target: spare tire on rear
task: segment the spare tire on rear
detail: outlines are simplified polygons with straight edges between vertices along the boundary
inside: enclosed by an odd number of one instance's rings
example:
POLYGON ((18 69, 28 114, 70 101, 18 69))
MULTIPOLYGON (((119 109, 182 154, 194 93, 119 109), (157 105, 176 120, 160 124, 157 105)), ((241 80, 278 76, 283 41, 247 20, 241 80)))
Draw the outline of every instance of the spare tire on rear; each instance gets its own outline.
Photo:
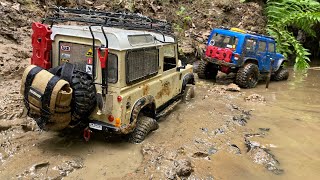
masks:
POLYGON ((96 91, 93 76, 85 72, 75 69, 75 65, 68 63, 64 63, 64 64, 49 70, 52 73, 69 82, 71 87, 73 91, 71 106, 72 110, 71 108, 73 122, 86 121, 96 106, 96 91))
POLYGON ((96 105, 96 91, 94 83, 92 76, 84 72, 79 71, 75 70, 73 73, 72 78, 70 83, 71 87, 73 90, 73 96, 71 105, 72 109, 72 114, 76 121, 77 120, 86 120, 90 115, 94 109, 96 105))

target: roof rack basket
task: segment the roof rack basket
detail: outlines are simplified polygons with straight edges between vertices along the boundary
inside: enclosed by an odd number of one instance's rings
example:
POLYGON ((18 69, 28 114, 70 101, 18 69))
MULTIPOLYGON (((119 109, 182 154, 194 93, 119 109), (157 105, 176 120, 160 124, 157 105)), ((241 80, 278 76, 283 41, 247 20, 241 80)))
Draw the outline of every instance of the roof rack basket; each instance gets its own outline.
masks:
POLYGON ((163 21, 152 19, 146 16, 140 14, 126 13, 122 13, 116 12, 118 13, 100 11, 84 9, 57 7, 50 8, 54 15, 44 18, 44 22, 51 23, 51 24, 55 23, 71 21, 78 22, 87 23, 91 25, 95 25, 107 27, 115 27, 122 28, 130 30, 144 30, 157 32, 163 34, 169 35, 174 37, 172 27, 170 23, 163 21))

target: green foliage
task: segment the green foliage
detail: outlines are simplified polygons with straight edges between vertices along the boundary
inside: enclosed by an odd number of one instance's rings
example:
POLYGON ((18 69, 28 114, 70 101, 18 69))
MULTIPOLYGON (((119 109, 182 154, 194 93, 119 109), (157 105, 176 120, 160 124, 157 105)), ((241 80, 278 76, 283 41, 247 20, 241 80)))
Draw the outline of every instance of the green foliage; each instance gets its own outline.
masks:
POLYGON ((192 19, 188 14, 187 16, 186 9, 186 8, 182 6, 181 6, 179 10, 176 13, 179 18, 177 22, 177 23, 174 24, 174 27, 175 31, 179 32, 180 33, 184 30, 188 28, 192 23, 192 19))
POLYGON ((287 57, 289 53, 290 54, 296 54, 295 65, 295 70, 303 70, 309 67, 308 61, 310 61, 307 55, 310 55, 309 51, 302 46, 288 29, 288 27, 294 27, 304 31, 307 34, 311 36, 316 36, 316 33, 314 29, 312 29, 313 25, 320 22, 320 3, 313 0, 268 0, 266 9, 268 18, 267 30, 270 35, 276 38, 277 44, 277 50, 282 53, 287 57))

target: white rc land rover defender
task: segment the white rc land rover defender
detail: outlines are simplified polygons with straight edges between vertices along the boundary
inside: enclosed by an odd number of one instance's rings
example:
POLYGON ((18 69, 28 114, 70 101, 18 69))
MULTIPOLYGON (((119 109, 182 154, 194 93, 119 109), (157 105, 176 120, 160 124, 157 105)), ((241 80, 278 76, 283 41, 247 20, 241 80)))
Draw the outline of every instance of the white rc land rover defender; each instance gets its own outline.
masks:
POLYGON ((177 42, 171 32, 171 26, 167 23, 136 14, 113 13, 79 9, 53 8, 53 16, 47 18, 41 23, 33 23, 32 27, 33 31, 32 39, 33 51, 31 66, 27 68, 23 76, 21 92, 24 96, 25 103, 29 116, 33 117, 41 128, 51 130, 60 130, 80 122, 87 125, 84 134, 85 138, 89 138, 92 129, 119 134, 128 134, 130 142, 137 143, 142 142, 149 132, 158 128, 157 120, 182 99, 188 102, 194 95, 194 79, 192 66, 182 63, 178 59, 177 42), (77 25, 68 25, 76 21, 77 25))

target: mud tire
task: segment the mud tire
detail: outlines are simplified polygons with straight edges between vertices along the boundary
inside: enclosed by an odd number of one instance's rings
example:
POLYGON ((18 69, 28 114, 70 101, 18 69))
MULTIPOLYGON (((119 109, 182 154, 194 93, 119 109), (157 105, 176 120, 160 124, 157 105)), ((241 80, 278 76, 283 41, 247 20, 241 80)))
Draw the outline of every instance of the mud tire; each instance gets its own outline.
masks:
POLYGON ((182 100, 183 102, 187 102, 191 100, 191 99, 195 97, 195 94, 194 85, 190 84, 187 84, 183 93, 182 100))
POLYGON ((96 105, 96 91, 92 76, 84 72, 78 71, 74 71, 70 85, 73 90, 72 105, 72 111, 73 117, 77 119, 78 120, 83 120, 87 119, 95 107, 96 105))
POLYGON ((272 76, 272 80, 279 81, 287 80, 289 76, 289 72, 288 69, 285 68, 281 66, 279 70, 272 76))
POLYGON ((198 73, 197 73, 199 78, 202 79, 213 79, 215 80, 218 73, 218 68, 213 64, 209 62, 201 60, 198 67, 198 73))
POLYGON ((134 144, 141 143, 146 137, 149 133, 151 131, 153 131, 159 128, 158 122, 154 119, 146 116, 139 116, 138 119, 137 125, 133 132, 129 135, 129 142, 134 144))
POLYGON ((236 84, 243 88, 252 88, 256 87, 257 84, 259 79, 259 70, 257 65, 252 63, 249 63, 242 68, 241 67, 237 73, 236 78, 236 84))

